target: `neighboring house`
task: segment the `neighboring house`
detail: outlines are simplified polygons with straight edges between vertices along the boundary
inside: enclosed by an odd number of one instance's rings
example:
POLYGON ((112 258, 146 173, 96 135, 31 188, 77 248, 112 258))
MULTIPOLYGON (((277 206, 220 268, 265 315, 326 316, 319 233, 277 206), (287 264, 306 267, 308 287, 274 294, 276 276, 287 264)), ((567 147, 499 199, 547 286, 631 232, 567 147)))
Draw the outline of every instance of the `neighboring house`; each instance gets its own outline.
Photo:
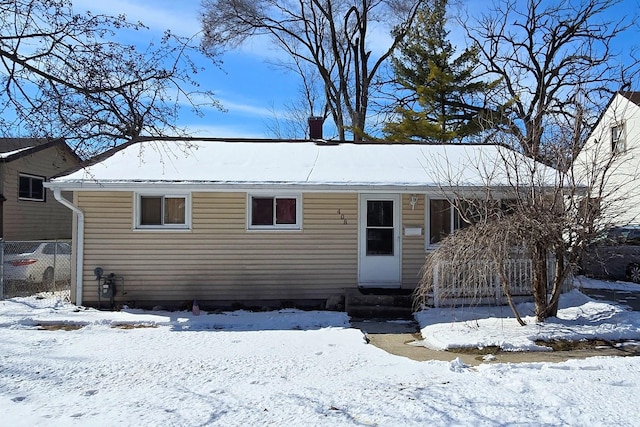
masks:
POLYGON ((43 184, 52 176, 60 174, 80 164, 80 160, 62 139, 50 140, 42 138, 0 138, 0 235, 5 241, 26 240, 45 240, 71 237, 72 225, 72 216, 68 209, 55 200, 50 190, 46 190, 43 184))
MULTIPOLYGON (((493 145, 360 144, 299 141, 193 140, 183 141, 147 141, 131 145, 96 163, 45 184, 77 214, 74 235, 76 288, 72 290, 72 299, 76 304, 97 305, 98 288, 94 270, 99 267, 122 278, 115 300, 145 307, 156 305, 175 307, 197 298, 201 308, 288 302, 310 305, 343 295, 346 289, 415 288, 426 251, 462 224, 450 201, 456 194, 490 188, 507 199, 512 188, 507 177, 505 161, 526 168, 532 161, 506 148, 493 145), (73 200, 64 200, 60 191, 73 191, 73 200)), ((537 165, 552 186, 556 171, 537 165)))
POLYGON ((592 188, 592 198, 598 199, 591 204, 599 204, 605 224, 627 225, 640 223, 640 142, 640 92, 617 92, 612 98, 602 114, 583 148, 574 162, 574 170, 579 181, 592 188))

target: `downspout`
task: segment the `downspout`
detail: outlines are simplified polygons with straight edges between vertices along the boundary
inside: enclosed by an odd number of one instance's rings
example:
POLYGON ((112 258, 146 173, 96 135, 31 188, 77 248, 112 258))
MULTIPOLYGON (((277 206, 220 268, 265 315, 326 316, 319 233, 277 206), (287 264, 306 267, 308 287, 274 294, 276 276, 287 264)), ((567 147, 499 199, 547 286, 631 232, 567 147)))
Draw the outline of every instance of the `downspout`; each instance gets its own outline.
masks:
POLYGON ((59 188, 54 188, 53 190, 54 198, 59 202, 73 211, 77 216, 77 239, 76 272, 76 305, 82 305, 83 275, 83 262, 84 230, 84 212, 70 201, 63 197, 59 188))

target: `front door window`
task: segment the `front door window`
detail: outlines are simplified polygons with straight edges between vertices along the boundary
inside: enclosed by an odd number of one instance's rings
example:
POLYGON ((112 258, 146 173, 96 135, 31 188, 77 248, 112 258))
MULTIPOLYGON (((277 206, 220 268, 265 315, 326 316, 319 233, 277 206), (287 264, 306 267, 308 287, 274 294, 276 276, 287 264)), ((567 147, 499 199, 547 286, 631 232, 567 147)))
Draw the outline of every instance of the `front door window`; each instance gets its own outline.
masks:
POLYGON ((394 209, 392 200, 367 200, 367 207, 366 245, 366 255, 394 255, 394 209))

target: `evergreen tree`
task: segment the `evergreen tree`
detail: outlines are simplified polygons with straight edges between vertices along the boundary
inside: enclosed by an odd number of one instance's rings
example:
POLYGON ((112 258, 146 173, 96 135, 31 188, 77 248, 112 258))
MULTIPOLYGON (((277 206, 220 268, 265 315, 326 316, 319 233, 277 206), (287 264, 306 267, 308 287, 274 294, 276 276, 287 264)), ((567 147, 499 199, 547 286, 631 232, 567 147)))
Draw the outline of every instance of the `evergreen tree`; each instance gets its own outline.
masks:
POLYGON ((489 83, 478 79, 476 74, 478 50, 474 47, 465 49, 459 56, 455 57, 455 48, 448 39, 449 32, 446 28, 446 14, 447 0, 433 0, 429 7, 422 8, 418 15, 415 23, 404 42, 399 47, 400 54, 392 59, 392 63, 399 92, 407 95, 397 99, 394 111, 397 120, 386 124, 384 129, 387 139, 398 141, 413 139, 431 142, 448 142, 458 140, 481 131, 480 113, 484 111, 482 99, 498 82, 489 83))

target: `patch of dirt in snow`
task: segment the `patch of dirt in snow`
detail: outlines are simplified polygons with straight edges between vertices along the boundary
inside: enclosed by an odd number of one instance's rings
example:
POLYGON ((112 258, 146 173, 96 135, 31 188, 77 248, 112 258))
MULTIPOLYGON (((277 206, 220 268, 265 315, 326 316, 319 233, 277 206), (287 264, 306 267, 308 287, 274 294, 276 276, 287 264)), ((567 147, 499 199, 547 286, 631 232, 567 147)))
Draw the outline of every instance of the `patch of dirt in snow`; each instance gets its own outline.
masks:
POLYGON ((494 354, 500 351, 500 346, 486 346, 481 348, 473 347, 457 347, 449 348, 447 351, 454 353, 464 354, 481 355, 494 354))
MULTIPOLYGON (((44 324, 40 323, 35 325, 35 329, 39 330, 56 331, 73 331, 78 330, 86 326, 86 324, 70 323, 50 323, 44 324)), ((113 328, 129 330, 132 329, 157 328, 157 325, 153 324, 141 323, 132 324, 126 323, 122 323, 118 324, 112 324, 111 327, 113 328)))
POLYGON ((35 325, 37 330, 58 331, 60 330, 65 331, 71 331, 78 330, 82 328, 87 325, 80 324, 68 323, 57 323, 55 324, 39 324, 35 325))
POLYGON ((125 329, 132 329, 151 328, 157 328, 157 325, 153 324, 115 324, 111 325, 112 328, 125 329))
POLYGON ((570 340, 536 341, 537 345, 549 347, 553 349, 553 351, 562 351, 585 350, 595 349, 618 348, 628 342, 624 340, 614 341, 610 341, 599 339, 594 339, 590 340, 580 340, 574 341, 570 340))

